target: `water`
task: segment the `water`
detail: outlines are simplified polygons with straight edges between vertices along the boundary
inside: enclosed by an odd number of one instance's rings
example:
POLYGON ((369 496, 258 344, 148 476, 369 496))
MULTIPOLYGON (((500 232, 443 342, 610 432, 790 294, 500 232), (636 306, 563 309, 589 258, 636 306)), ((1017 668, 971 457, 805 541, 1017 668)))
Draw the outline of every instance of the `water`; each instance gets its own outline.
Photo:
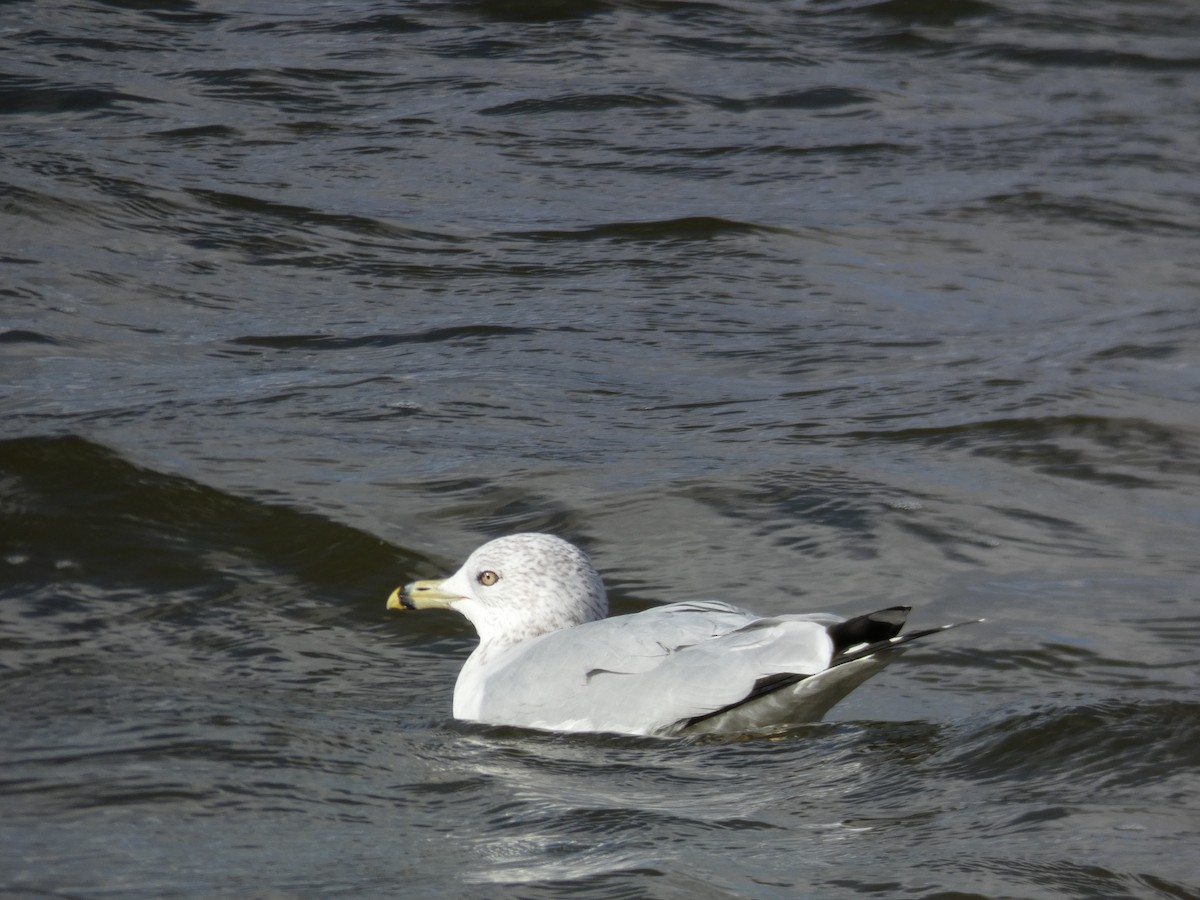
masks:
POLYGON ((513 0, 475 3, 7 3, 0 7, 0 384, 1 889, 6 896, 953 897, 1197 897, 1200 707, 1197 699, 1200 287, 1197 205, 1200 13, 1188 2, 579 3, 513 0), (618 613, 694 595, 730 599, 768 613, 912 603, 914 626, 989 617, 913 651, 817 724, 771 740, 675 742, 462 726, 448 718, 453 680, 473 638, 452 615, 386 615, 385 596, 399 582, 446 572, 486 536, 548 529, 585 545, 606 577, 618 613))

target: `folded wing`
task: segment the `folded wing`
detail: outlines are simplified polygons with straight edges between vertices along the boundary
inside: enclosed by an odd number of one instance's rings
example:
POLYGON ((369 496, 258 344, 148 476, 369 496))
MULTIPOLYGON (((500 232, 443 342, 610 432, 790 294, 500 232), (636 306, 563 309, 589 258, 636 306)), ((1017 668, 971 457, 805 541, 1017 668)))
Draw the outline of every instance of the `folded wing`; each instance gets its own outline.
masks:
POLYGON ((478 718, 487 722, 562 731, 604 731, 647 734, 759 731, 818 720, 840 699, 880 669, 905 639, 898 637, 909 608, 896 607, 844 621, 830 615, 762 617, 720 602, 683 603, 585 624, 520 644, 490 663, 478 718))

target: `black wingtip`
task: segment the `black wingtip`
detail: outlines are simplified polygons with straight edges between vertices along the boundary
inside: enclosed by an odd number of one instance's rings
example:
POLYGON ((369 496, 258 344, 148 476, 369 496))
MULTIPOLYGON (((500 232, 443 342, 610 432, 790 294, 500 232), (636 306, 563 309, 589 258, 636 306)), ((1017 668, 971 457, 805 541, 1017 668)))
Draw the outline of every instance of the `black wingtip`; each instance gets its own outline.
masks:
MULTIPOLYGON (((879 640, 873 640, 836 648, 831 663, 831 667, 866 657, 881 652, 894 651, 915 640, 966 625, 983 623, 986 619, 977 619, 934 627, 899 635, 899 626, 892 635, 879 640)), ((895 607, 880 612, 888 613, 903 609, 906 615, 908 608, 895 607)), ((870 618, 879 614, 874 613, 859 618, 870 618)), ((852 619, 839 625, 845 625, 857 620, 852 619)), ((831 630, 840 626, 830 626, 831 630)))
MULTIPOLYGON (((835 649, 829 668, 898 650, 911 641, 965 625, 987 621, 980 619, 956 623, 900 634, 912 607, 894 606, 826 627, 834 642, 835 649)), ((681 726, 684 730, 769 694, 810 678, 809 674, 778 673, 758 678, 753 688, 746 697, 713 711, 689 719, 681 726)), ((848 690, 860 683, 856 680, 848 690)))
POLYGON ((894 606, 867 614, 854 617, 843 622, 828 626, 827 630, 833 642, 835 658, 853 647, 878 644, 896 637, 902 629, 911 610, 910 606, 894 606))

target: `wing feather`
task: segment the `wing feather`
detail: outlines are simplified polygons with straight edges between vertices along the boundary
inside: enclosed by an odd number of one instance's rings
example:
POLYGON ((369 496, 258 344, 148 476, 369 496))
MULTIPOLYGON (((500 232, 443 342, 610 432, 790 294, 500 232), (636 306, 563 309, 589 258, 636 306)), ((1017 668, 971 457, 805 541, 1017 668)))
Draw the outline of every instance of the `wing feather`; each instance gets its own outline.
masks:
POLYGON ((793 617, 759 618, 744 610, 720 602, 692 602, 656 608, 642 613, 589 623, 520 644, 489 665, 479 715, 482 720, 558 730, 611 731, 650 734, 674 733, 691 721, 745 701, 765 679, 788 675, 810 675, 828 668, 834 649, 827 629, 828 617, 793 617))

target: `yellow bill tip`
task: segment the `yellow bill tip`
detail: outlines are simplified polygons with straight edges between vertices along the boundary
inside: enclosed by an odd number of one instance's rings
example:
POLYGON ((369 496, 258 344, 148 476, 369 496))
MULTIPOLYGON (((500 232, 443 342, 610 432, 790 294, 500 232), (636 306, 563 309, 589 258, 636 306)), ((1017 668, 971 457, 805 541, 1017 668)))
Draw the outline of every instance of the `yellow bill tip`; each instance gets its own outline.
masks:
POLYGON ((460 595, 442 590, 443 581, 437 580, 414 582, 394 590, 388 598, 386 606, 387 610, 414 610, 435 608, 440 609, 448 609, 454 601, 463 599, 460 595))

